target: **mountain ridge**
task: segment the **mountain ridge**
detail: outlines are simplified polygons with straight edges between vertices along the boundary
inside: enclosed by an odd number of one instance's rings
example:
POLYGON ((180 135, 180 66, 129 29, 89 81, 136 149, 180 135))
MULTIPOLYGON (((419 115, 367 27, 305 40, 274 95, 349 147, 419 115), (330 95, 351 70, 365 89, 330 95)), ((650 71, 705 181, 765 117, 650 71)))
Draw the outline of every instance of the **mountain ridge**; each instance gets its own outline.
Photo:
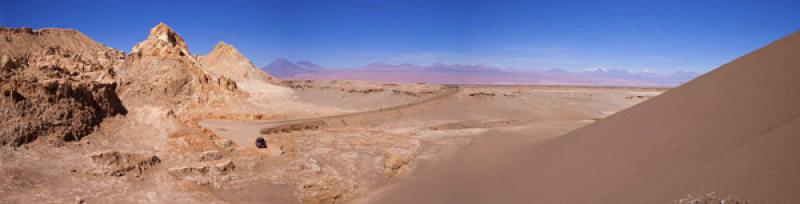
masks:
POLYGON ((699 75, 697 72, 679 71, 669 74, 664 74, 649 72, 631 72, 626 70, 616 69, 574 72, 559 69, 539 70, 530 70, 498 67, 476 64, 452 64, 436 63, 429 65, 405 64, 388 64, 377 62, 371 63, 361 67, 338 69, 322 67, 307 61, 301 62, 316 65, 312 67, 304 67, 285 58, 279 58, 261 69, 282 78, 291 79, 360 80, 411 83, 424 82, 428 83, 477 84, 538 84, 593 85, 649 86, 675 86, 685 82, 699 75))

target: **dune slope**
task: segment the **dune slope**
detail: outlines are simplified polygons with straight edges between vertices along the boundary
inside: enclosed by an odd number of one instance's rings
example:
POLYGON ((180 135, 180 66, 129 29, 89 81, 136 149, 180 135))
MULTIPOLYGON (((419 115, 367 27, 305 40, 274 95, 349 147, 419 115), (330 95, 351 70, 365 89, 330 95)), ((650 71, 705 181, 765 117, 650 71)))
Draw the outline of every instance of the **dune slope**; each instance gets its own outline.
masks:
POLYGON ((481 159, 492 153, 468 154, 485 148, 478 142, 464 149, 463 155, 427 174, 388 190, 376 197, 375 203, 671 203, 683 198, 711 193, 719 199, 731 198, 756 203, 794 203, 800 201, 800 124, 800 33, 794 33, 767 46, 735 60, 680 87, 596 123, 559 137, 529 145, 525 151, 492 156, 492 160, 481 159), (477 161, 488 161, 477 166, 477 161))

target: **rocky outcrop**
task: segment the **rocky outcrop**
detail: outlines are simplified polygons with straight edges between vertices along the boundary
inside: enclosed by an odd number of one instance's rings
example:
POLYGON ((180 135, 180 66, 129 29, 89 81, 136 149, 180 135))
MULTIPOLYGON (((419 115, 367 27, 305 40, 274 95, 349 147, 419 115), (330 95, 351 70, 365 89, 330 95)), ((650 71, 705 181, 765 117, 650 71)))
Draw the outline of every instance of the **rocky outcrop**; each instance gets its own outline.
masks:
POLYGON ((0 93, 0 125, 7 127, 0 130, 0 145, 19 146, 43 138, 58 142, 79 140, 92 133, 105 118, 127 113, 127 107, 136 108, 142 106, 160 106, 174 111, 176 117, 187 118, 207 112, 247 106, 250 102, 244 100, 253 92, 284 93, 292 90, 268 83, 273 78, 259 70, 234 48, 221 42, 208 57, 191 56, 184 40, 166 24, 160 23, 151 29, 147 39, 135 45, 129 55, 97 43, 76 30, 58 29, 0 28, 0 93), (241 91, 241 80, 250 91, 241 91), (204 69, 199 59, 211 66, 204 69))
POLYGON ((0 100, 0 105, 5 113, 0 114, 0 125, 7 128, 0 129, 0 145, 8 145, 17 146, 31 142, 40 137, 44 137, 60 141, 76 141, 91 133, 94 129, 104 118, 126 112, 124 107, 114 92, 116 84, 106 84, 94 82, 78 82, 59 79, 33 83, 19 83, 7 84, 3 88, 3 100, 0 100))
POLYGON ((181 112, 184 106, 188 104, 194 104, 200 106, 211 103, 216 99, 228 96, 237 96, 241 94, 235 81, 221 76, 214 76, 201 68, 196 56, 191 56, 183 39, 173 30, 164 23, 160 23, 151 30, 149 36, 143 41, 134 46, 131 53, 119 70, 120 79, 123 83, 121 94, 124 100, 131 104, 138 105, 142 104, 163 106, 181 112))
POLYGON ((224 89, 229 91, 233 91, 237 90, 238 86, 237 86, 236 82, 223 76, 221 76, 217 78, 217 82, 219 86, 223 87, 224 89))
POLYGON ((322 204, 327 204, 340 203, 352 197, 353 192, 357 191, 358 185, 357 183, 351 180, 345 180, 340 177, 333 175, 323 174, 323 175, 312 177, 304 180, 299 186, 297 193, 303 203, 322 204))
POLYGON ((410 164, 413 158, 413 154, 412 150, 399 148, 391 148, 384 151, 383 168, 383 174, 388 177, 394 177, 401 176, 409 174, 412 170, 410 164))
POLYGON ((249 94, 254 101, 268 101, 280 97, 285 97, 291 95, 292 90, 278 85, 279 81, 272 76, 256 67, 253 63, 242 54, 233 46, 224 42, 219 42, 210 53, 204 56, 197 57, 201 68, 215 78, 221 79, 229 79, 236 82, 236 87, 249 94))
POLYGON ((199 160, 202 161, 211 161, 218 160, 223 158, 223 155, 218 151, 204 151, 206 152, 202 152, 199 160))
POLYGON ((359 184, 355 179, 343 177, 342 172, 330 166, 320 166, 320 164, 315 158, 308 158, 301 166, 303 176, 295 193, 298 198, 304 203, 311 203, 315 204, 328 203, 341 203, 351 198, 359 193, 363 190, 359 184))
POLYGON ((43 138, 57 142, 78 140, 91 133, 104 118, 127 112, 116 93, 117 84, 114 79, 115 75, 113 68, 118 65, 123 53, 100 45, 75 30, 54 29, 38 30, 1 28, 0 35, 7 40, 0 42, 0 90, 2 94, 0 101, 0 126, 5 127, 0 130, 0 145, 19 146, 43 138))
POLYGON ((161 161, 159 157, 152 155, 147 156, 134 153, 126 153, 115 151, 106 151, 102 152, 98 152, 94 153, 90 156, 95 166, 90 172, 95 175, 122 176, 130 175, 137 177, 141 175, 147 170, 160 163, 161 161))
POLYGON ((213 162, 203 162, 196 165, 175 167, 168 169, 169 174, 181 180, 192 182, 201 185, 209 185, 218 188, 223 186, 224 182, 231 180, 233 178, 231 174, 236 167, 232 161, 226 160, 227 161, 213 162))
POLYGON ((174 57, 180 57, 189 56, 188 47, 182 38, 172 29, 162 22, 151 29, 148 37, 146 40, 139 43, 133 47, 132 52, 134 54, 142 56, 174 57))

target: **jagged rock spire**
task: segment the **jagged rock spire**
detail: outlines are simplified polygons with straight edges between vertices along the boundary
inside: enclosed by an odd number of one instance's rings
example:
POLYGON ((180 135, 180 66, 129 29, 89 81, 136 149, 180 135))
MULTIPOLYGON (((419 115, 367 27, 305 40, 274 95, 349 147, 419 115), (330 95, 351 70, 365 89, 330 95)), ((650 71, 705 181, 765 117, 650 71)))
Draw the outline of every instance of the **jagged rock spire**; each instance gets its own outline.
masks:
POLYGON ((168 26, 162 22, 161 22, 150 30, 148 38, 134 46, 131 53, 137 53, 143 56, 172 57, 189 56, 188 47, 182 38, 173 30, 168 26))

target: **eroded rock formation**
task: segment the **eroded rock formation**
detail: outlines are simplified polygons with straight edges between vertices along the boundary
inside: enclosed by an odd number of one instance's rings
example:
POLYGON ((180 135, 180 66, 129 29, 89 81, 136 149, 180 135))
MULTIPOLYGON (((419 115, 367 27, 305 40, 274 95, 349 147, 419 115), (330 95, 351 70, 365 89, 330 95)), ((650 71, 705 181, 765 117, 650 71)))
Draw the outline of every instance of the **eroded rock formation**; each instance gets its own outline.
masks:
POLYGON ((0 89, 2 93, 0 101, 0 126, 5 127, 0 130, 0 145, 19 146, 36 140, 41 137, 56 142, 78 140, 91 133, 104 118, 127 112, 116 93, 117 85, 113 68, 118 65, 124 54, 95 42, 77 31, 62 29, 47 29, 43 30, 0 28, 0 36, 6 40, 0 41, 0 89))
POLYGON ((222 187, 225 182, 232 179, 232 173, 236 167, 234 163, 228 159, 224 161, 216 162, 202 162, 195 165, 174 167, 169 169, 168 172, 173 176, 181 180, 192 182, 201 185, 209 185, 218 188, 222 187))
POLYGON ((279 81, 275 78, 267 73, 262 71, 256 66, 233 46, 224 42, 219 42, 210 53, 204 56, 198 57, 198 60, 202 68, 215 78, 223 79, 229 79, 236 82, 236 87, 241 89, 257 100, 275 100, 276 97, 286 96, 291 94, 291 89, 276 85, 279 81))
POLYGON ((128 153, 116 151, 105 151, 93 153, 90 157, 95 165, 94 169, 90 170, 91 173, 97 175, 120 176, 132 175, 137 177, 144 173, 147 170, 160 163, 161 159, 154 155, 144 155, 133 153, 128 153))
POLYGON ((141 42, 134 46, 132 50, 132 53, 143 56, 148 56, 167 57, 178 58, 186 56, 189 56, 188 47, 182 38, 177 33, 164 23, 160 23, 152 28, 148 37, 147 40, 141 42))

